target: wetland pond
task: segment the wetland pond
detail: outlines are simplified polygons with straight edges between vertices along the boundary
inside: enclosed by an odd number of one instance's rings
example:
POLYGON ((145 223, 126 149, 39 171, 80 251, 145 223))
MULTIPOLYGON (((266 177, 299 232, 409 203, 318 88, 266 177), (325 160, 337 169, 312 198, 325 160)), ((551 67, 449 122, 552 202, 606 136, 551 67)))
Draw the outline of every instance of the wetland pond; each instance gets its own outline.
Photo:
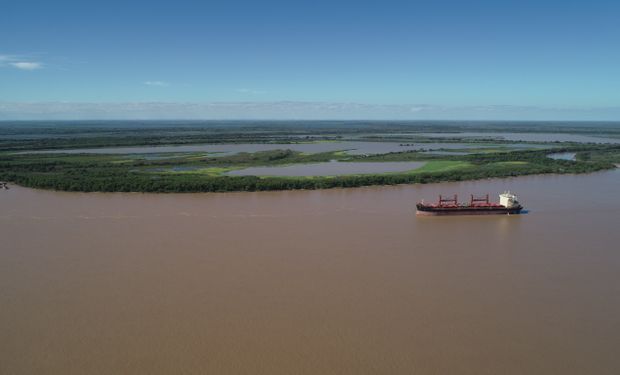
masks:
MULTIPOLYGON (((465 149, 470 148, 495 147, 491 145, 460 143, 425 143, 405 144, 393 142, 370 142, 345 141, 339 142, 293 143, 283 143, 223 144, 181 145, 159 146, 124 147, 112 147, 85 149, 71 149, 22 152, 20 153, 57 153, 78 154, 82 153, 103 154, 145 154, 191 152, 199 152, 218 153, 213 155, 229 155, 242 152, 249 153, 282 149, 288 149, 301 152, 312 153, 339 151, 345 150, 351 155, 374 154, 419 150, 442 149, 465 149)), ((512 145, 516 147, 531 147, 531 145, 512 145)))
POLYGON ((596 136, 576 134, 560 133, 537 133, 529 132, 525 133, 491 132, 462 132, 460 133, 412 133, 407 135, 412 135, 433 138, 466 138, 492 140, 518 141, 539 142, 566 142, 589 143, 620 143, 620 139, 601 136, 596 136))
POLYGON ((572 152, 565 152, 561 153, 554 153, 547 155, 550 158, 557 160, 566 160, 575 161, 576 159, 576 153, 572 152))

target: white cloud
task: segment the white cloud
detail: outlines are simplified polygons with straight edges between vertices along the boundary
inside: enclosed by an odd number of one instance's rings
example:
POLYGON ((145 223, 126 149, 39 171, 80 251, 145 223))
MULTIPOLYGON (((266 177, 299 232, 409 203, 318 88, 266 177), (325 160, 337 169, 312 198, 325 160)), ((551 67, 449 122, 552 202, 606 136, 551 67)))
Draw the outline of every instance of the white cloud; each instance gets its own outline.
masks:
POLYGON ((34 70, 42 68, 42 64, 38 62, 37 62, 36 62, 16 61, 18 62, 9 62, 9 65, 21 70, 34 70))
POLYGON ((22 70, 34 70, 40 69, 44 66, 41 62, 31 61, 26 61, 25 59, 18 56, 10 55, 0 55, 0 67, 10 67, 22 70))
POLYGON ((410 108, 410 112, 415 112, 413 113, 419 112, 431 110, 437 110, 440 108, 426 105, 416 105, 418 106, 413 106, 410 108))
POLYGON ((248 94, 257 95, 264 94, 267 92, 265 91, 257 90, 246 88, 239 88, 235 90, 236 92, 244 94, 248 94))
POLYGON ((170 85, 166 82, 162 81, 146 81, 142 83, 149 86, 166 87, 170 85))

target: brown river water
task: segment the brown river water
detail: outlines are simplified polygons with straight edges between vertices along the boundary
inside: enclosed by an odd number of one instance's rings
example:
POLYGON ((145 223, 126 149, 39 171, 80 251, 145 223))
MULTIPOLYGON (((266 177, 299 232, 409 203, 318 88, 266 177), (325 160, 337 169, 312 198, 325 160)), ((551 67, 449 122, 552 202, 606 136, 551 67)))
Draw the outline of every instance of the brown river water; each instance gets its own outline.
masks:
POLYGON ((538 176, 470 182, 336 190, 184 195, 68 193, 33 190, 17 187, 0 191, 0 374, 620 374, 620 199, 620 170, 584 175, 538 176), (414 202, 434 199, 437 194, 497 193, 507 189, 514 190, 529 211, 526 215, 483 217, 415 217, 414 202))

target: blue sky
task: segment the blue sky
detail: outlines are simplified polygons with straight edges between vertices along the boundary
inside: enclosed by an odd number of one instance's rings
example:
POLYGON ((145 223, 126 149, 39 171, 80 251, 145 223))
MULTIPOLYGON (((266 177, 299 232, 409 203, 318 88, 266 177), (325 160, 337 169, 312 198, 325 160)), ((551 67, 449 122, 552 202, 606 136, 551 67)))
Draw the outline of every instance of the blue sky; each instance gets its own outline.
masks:
POLYGON ((458 118, 620 120, 620 1, 310 1, 305 2, 285 1, 57 1, 5 1, 0 12, 0 119, 25 118, 362 118, 458 118))

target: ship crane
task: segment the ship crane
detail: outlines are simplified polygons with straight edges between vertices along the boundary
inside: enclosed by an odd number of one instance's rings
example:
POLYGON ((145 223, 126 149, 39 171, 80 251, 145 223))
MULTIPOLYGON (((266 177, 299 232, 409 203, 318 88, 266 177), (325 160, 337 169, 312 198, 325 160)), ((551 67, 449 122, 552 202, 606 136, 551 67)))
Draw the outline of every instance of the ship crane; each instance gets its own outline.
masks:
POLYGON ((473 195, 471 195, 470 206, 477 206, 484 205, 488 206, 490 203, 489 198, 489 194, 485 194, 487 195, 481 197, 477 197, 472 194, 473 195))
POLYGON ((439 195, 439 206, 458 206, 458 198, 456 194, 452 197, 454 198, 443 198, 443 196, 441 195, 439 195))

